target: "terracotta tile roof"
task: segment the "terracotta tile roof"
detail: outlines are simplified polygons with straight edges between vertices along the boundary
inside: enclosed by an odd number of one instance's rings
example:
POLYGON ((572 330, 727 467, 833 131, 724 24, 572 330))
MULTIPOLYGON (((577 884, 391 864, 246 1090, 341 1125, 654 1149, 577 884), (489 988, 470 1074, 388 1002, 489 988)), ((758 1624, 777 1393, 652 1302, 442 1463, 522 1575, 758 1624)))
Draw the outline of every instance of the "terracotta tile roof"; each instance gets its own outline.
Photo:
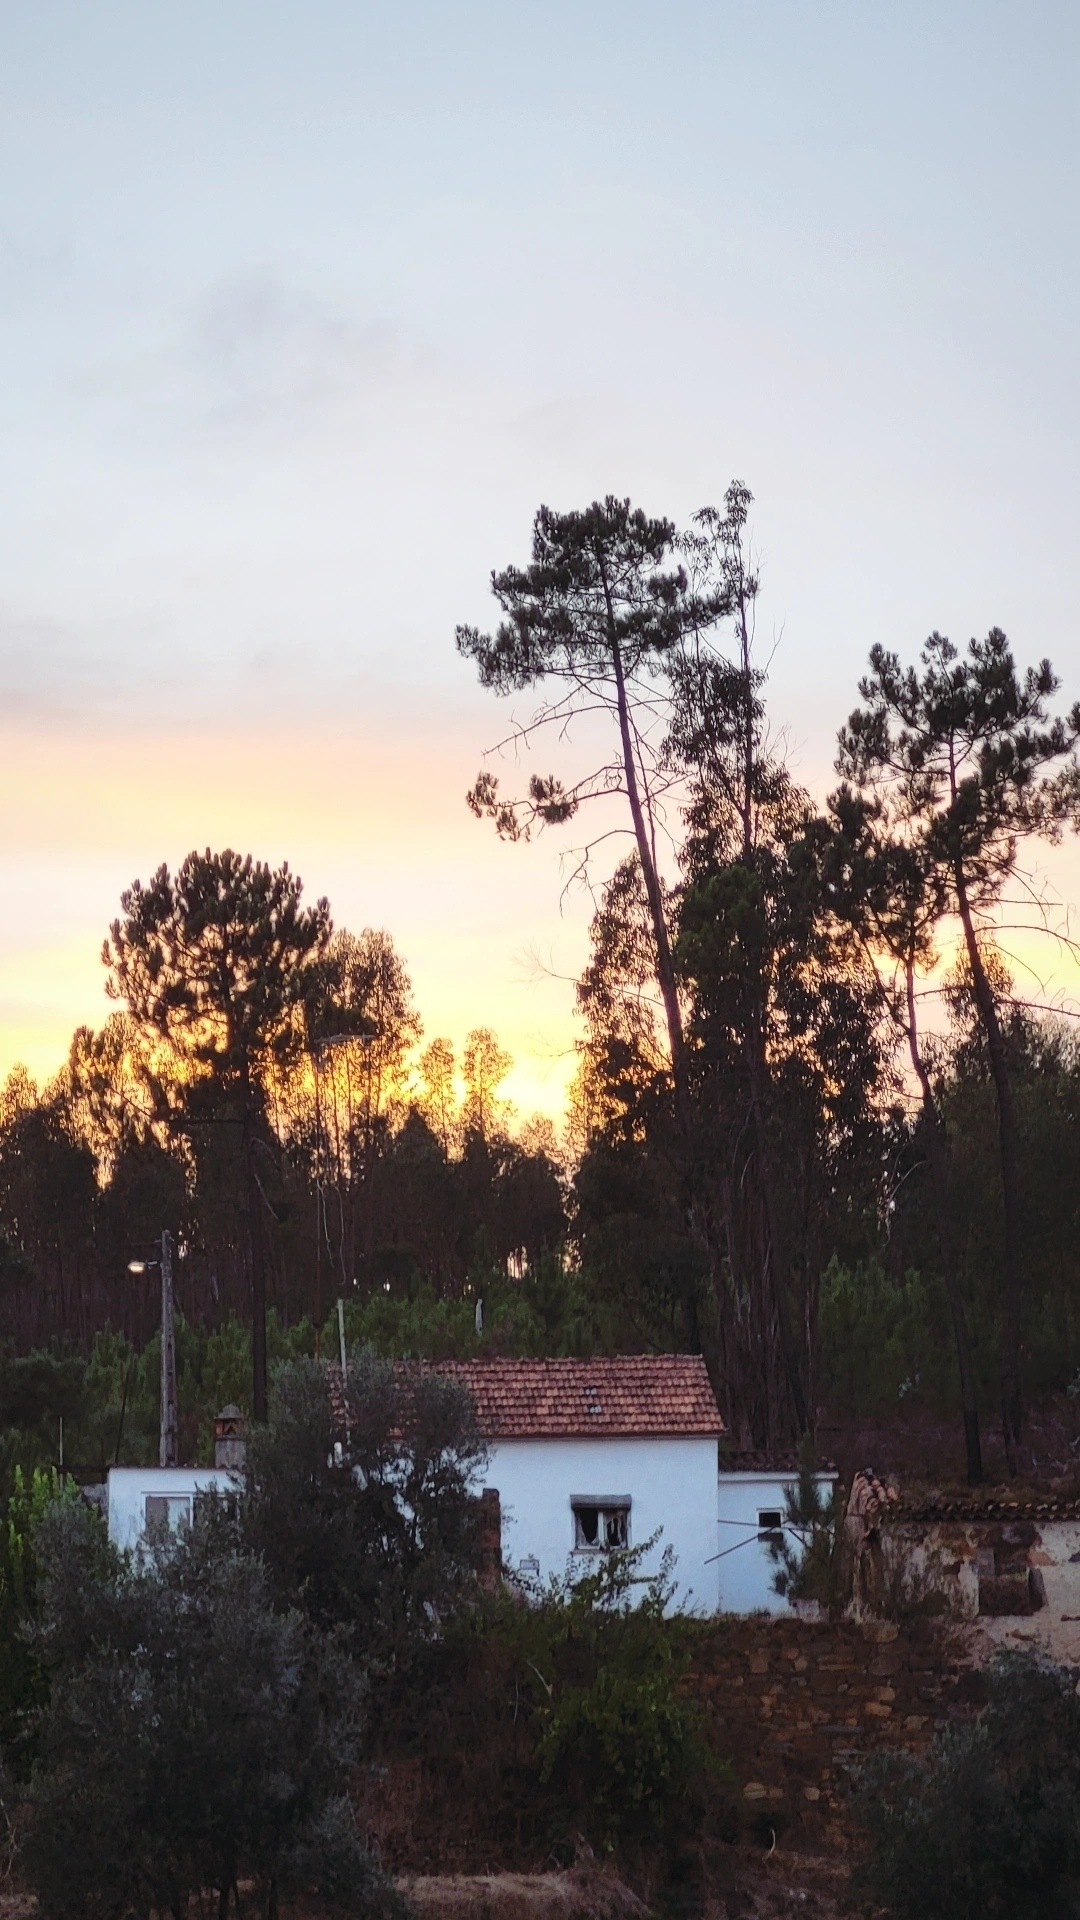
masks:
POLYGON ((703 1359, 695 1355, 644 1355, 572 1359, 487 1359, 440 1363, 438 1371, 461 1381, 473 1397, 480 1431, 485 1439, 569 1436, 719 1435, 724 1429, 703 1359))
MULTIPOLYGON (((719 1457, 719 1472, 746 1472, 766 1474, 797 1474, 800 1466, 799 1456, 797 1450, 741 1450, 722 1448, 719 1457)), ((823 1457, 815 1462, 815 1473, 833 1474, 837 1472, 835 1461, 823 1457)))
POLYGON ((977 1494, 948 1496, 932 1492, 923 1494, 901 1492, 898 1502, 891 1510, 890 1518, 897 1522, 937 1522, 1005 1524, 1023 1522, 1075 1521, 1080 1518, 1080 1496, 1073 1494, 1062 1496, 1031 1494, 1023 1497, 995 1496, 979 1499, 977 1494))
MULTIPOLYGON (((549 1437, 679 1435, 720 1436, 725 1430, 702 1357, 695 1355, 637 1355, 592 1358, 484 1359, 419 1363, 419 1367, 460 1381, 472 1395, 480 1433, 484 1439, 549 1437)), ((344 1428, 346 1416, 339 1365, 328 1363, 327 1374, 335 1421, 344 1428)), ((396 1363, 403 1377, 415 1376, 418 1363, 396 1363)))

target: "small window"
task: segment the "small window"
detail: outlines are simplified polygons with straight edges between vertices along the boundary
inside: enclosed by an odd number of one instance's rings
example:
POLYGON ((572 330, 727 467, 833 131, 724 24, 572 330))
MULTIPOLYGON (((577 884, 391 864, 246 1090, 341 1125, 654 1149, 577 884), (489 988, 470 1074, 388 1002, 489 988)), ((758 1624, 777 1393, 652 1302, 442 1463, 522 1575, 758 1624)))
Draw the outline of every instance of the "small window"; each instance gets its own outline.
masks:
POLYGON ((758 1534, 759 1540, 766 1541, 772 1540, 783 1533, 783 1513, 779 1508, 758 1509, 758 1534))
POLYGON ((629 1515, 631 1503, 629 1496, 574 1497, 571 1502, 574 1521, 574 1548, 578 1551, 590 1552, 613 1551, 627 1548, 629 1544, 629 1515))
POLYGON ((173 1531, 179 1527, 190 1523, 192 1504, 190 1495, 179 1496, 156 1494, 146 1495, 145 1506, 145 1524, 147 1529, 165 1527, 173 1531))

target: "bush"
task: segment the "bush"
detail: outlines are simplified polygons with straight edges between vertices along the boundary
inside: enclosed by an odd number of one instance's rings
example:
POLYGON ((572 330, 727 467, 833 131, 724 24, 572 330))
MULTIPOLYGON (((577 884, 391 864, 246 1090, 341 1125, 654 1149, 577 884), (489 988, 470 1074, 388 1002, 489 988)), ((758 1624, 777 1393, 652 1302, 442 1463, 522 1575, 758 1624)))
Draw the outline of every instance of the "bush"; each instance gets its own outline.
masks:
POLYGON ((0 1747, 7 1763, 18 1776, 26 1770, 34 1720, 47 1694, 37 1654, 32 1643, 32 1628, 37 1616, 39 1565, 35 1542, 36 1530, 52 1505, 79 1506, 81 1499, 73 1483, 53 1469, 35 1469, 28 1475, 17 1465, 13 1473, 5 1522, 0 1531, 0 1747))
POLYGON ((1080 1913, 1080 1708, 1073 1675, 1038 1655, 1000 1654, 987 1673, 988 1705, 977 1722, 941 1734, 929 1759, 885 1756, 862 1769, 855 1803, 872 1848, 863 1874, 869 1891, 899 1920, 1074 1920, 1080 1913))
POLYGON ((343 1780, 356 1759, 361 1731, 362 1678, 334 1635, 317 1632, 296 1611, 277 1611, 261 1564, 242 1549, 232 1517, 214 1499, 199 1503, 190 1529, 160 1536, 140 1561, 120 1560, 93 1515, 55 1507, 38 1530, 42 1575, 38 1652, 51 1685, 31 1785, 32 1819, 24 1860, 45 1920, 102 1920, 117 1914, 184 1913, 191 1893, 213 1888, 223 1916, 240 1878, 253 1878, 272 1913, 280 1885, 303 1886, 354 1902, 352 1911, 387 1911, 392 1894, 350 1830, 340 1800, 343 1780))
POLYGON ((659 1574, 647 1579, 638 1571, 654 1540, 623 1554, 605 1556, 598 1568, 583 1579, 554 1582, 525 1607, 506 1597, 478 1624, 509 1654, 517 1699, 527 1703, 533 1720, 535 1767, 550 1800, 550 1818, 563 1835, 583 1830, 595 1846, 654 1845, 668 1836, 710 1764, 697 1706, 679 1685, 690 1661, 684 1623, 664 1617, 671 1594, 672 1554, 665 1554, 659 1574))

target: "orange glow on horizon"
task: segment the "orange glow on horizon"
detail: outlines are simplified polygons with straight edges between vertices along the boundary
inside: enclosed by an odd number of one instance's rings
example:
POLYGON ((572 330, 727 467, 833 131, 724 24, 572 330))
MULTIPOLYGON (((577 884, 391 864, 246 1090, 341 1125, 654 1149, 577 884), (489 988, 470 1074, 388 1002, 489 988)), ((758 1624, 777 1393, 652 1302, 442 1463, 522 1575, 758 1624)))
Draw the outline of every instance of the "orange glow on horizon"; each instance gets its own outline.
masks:
POLYGON ((467 811, 463 798, 477 752, 433 728, 410 733, 407 750, 353 733, 266 728, 244 734, 96 727, 86 734, 40 728, 0 734, 0 861, 9 911, 0 939, 0 1075, 21 1060, 40 1079, 57 1070, 77 1024, 100 1026, 109 1013, 99 949, 124 887, 166 862, 173 870, 192 847, 229 845, 300 873, 308 896, 328 895, 337 925, 386 927, 410 973, 427 1040, 445 1033, 460 1050, 469 1029, 491 1025, 516 1061, 503 1089, 524 1118, 536 1109, 560 1119, 574 1062, 573 980, 584 958, 589 902, 580 895, 560 919, 558 855, 554 847, 502 847, 467 811))
MULTIPOLYGON (((165 862, 174 869, 193 846, 234 847, 301 874, 308 897, 327 894, 337 925, 385 927, 410 973, 426 1042, 445 1034, 460 1052, 469 1029, 490 1025, 516 1061, 503 1089, 523 1120, 537 1110, 561 1121, 575 1062, 574 982, 585 960, 591 903, 581 890, 560 901, 563 878, 556 841, 506 847, 470 815, 462 798, 479 762, 476 745, 451 723, 444 728, 429 718, 405 729, 251 727, 247 731, 93 725, 84 731, 43 725, 0 729, 0 882, 8 909, 0 933, 0 1079, 20 1061, 41 1081, 60 1067, 77 1024, 101 1025, 110 1012, 99 949, 124 887, 165 862)), ((1010 928, 1002 936, 1020 997, 1073 1012, 1080 1006, 1080 956, 1066 941, 1010 928)), ((1060 849, 1037 849, 1039 883, 1050 900, 1049 923, 1070 931, 1067 902, 1080 900, 1080 843, 1071 838, 1060 849)), ((927 1027, 941 1024, 932 997, 925 1002, 927 1027)), ((1005 911, 1005 920, 1034 917, 1030 905, 1005 911)))

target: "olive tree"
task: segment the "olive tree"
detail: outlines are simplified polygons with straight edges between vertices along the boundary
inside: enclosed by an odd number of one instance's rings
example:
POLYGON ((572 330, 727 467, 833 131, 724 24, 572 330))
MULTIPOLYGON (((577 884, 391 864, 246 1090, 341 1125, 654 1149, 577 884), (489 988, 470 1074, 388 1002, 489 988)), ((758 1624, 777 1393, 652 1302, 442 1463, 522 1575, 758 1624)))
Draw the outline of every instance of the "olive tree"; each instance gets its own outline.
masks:
POLYGON ((294 1608, 280 1608, 262 1564, 241 1546, 233 1516, 212 1496, 181 1534, 161 1533, 140 1560, 120 1559, 86 1510, 55 1510, 40 1531, 42 1582, 38 1651, 50 1688, 31 1787, 33 1818, 25 1849, 26 1866, 45 1920, 94 1920, 118 1913, 184 1915, 191 1894, 214 1889, 222 1920, 242 1878, 255 1879, 268 1920, 274 1920, 279 1892, 308 1891, 348 1901, 350 1912, 390 1913, 397 1902, 360 1843, 343 1785, 358 1754, 362 1729, 363 1677, 336 1637, 316 1629, 294 1608))

